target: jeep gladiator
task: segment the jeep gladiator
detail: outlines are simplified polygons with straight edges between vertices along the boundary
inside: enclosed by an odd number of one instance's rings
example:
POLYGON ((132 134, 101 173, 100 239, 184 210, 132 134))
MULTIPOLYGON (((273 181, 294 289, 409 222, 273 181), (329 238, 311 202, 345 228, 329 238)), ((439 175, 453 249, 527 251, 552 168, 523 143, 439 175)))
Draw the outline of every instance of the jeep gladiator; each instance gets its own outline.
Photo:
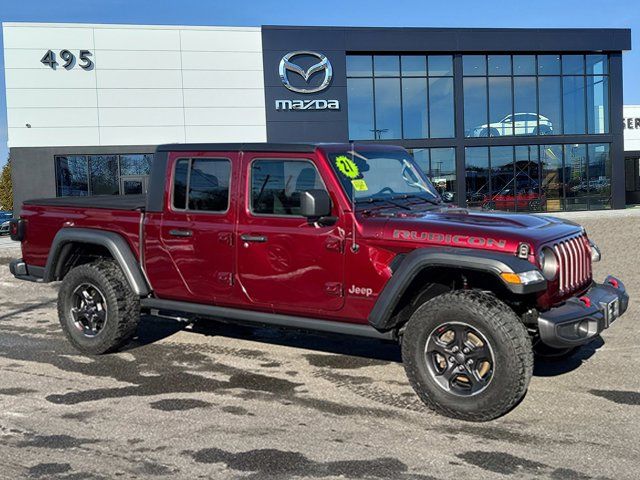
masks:
POLYGON ((21 241, 22 257, 9 265, 16 278, 40 282, 61 281, 57 310, 63 331, 76 348, 90 355, 111 352, 126 344, 135 333, 141 313, 191 320, 208 318, 399 341, 406 375, 424 404, 441 414, 470 421, 488 421, 512 409, 523 398, 532 374, 534 354, 561 360, 595 338, 627 309, 629 299, 622 282, 610 275, 600 284, 592 280, 592 264, 601 254, 580 225, 547 216, 482 212, 447 207, 411 156, 401 147, 364 144, 179 144, 158 146, 146 196, 69 197, 26 201, 11 227, 12 238, 21 241))

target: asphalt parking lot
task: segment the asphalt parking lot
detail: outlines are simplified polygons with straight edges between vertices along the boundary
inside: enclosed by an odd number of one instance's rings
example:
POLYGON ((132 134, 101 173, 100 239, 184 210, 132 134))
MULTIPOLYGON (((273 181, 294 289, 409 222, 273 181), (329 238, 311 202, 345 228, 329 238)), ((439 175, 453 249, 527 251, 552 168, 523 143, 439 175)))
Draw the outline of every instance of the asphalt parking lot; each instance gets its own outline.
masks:
POLYGON ((578 356, 560 365, 537 363, 528 394, 517 408, 497 421, 475 425, 439 417, 424 408, 406 382, 397 346, 376 341, 228 326, 211 322, 185 327, 170 320, 144 317, 137 339, 124 352, 101 357, 86 357, 75 352, 62 336, 55 311, 56 285, 41 285, 15 281, 8 272, 8 259, 20 253, 12 246, 0 249, 0 478, 110 479, 115 478, 235 478, 268 479, 293 478, 404 479, 494 478, 574 480, 640 478, 640 354, 640 310, 636 299, 640 296, 640 215, 638 211, 625 214, 586 214, 578 217, 605 255, 594 271, 599 281, 607 273, 617 274, 626 284, 632 298, 630 310, 597 341, 582 350, 578 356))

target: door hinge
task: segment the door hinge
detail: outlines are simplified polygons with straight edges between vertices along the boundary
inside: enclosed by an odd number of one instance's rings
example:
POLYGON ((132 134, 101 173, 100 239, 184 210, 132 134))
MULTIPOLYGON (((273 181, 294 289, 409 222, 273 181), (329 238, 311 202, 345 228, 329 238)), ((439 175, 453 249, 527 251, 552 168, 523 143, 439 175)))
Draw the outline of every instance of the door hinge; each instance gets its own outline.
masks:
POLYGON ((218 282, 227 285, 232 286, 233 284, 233 274, 230 272, 218 272, 217 277, 218 282))
POLYGON ((326 283, 325 284, 325 291, 329 294, 335 296, 341 297, 344 295, 343 291, 343 287, 341 283, 337 282, 328 282, 326 283))
POLYGON ((220 232, 218 235, 218 240, 222 243, 232 246, 233 244, 233 233, 231 232, 220 232))
POLYGON ((340 253, 344 253, 344 243, 345 245, 344 239, 332 237, 334 238, 329 238, 325 243, 325 247, 329 250, 336 251, 340 253))

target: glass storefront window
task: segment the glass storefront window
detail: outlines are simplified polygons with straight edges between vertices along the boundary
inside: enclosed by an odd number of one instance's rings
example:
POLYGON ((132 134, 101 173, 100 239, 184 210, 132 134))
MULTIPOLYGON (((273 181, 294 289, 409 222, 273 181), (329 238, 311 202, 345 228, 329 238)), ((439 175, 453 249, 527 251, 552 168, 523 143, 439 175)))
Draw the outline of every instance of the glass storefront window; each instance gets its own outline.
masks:
POLYGON ((456 185, 457 185, 455 152, 455 148, 451 147, 439 148, 410 149, 408 150, 414 158, 416 162, 422 170, 430 179, 445 203, 454 203, 456 200, 456 185))
POLYGON ((432 148, 430 151, 430 179, 434 185, 444 202, 449 203, 454 203, 457 199, 456 194, 457 182, 456 171, 455 148, 432 148))
POLYGON ((516 77, 513 79, 514 101, 514 135, 536 135, 538 131, 538 120, 536 98, 536 77, 526 77, 516 77))
POLYGON ((454 104, 454 93, 453 78, 443 77, 438 78, 428 78, 429 90, 429 112, 430 134, 430 138, 451 138, 455 136, 454 127, 455 123, 454 104))
POLYGON ((588 144, 588 168, 589 190, 590 197, 589 202, 589 210, 595 209, 610 208, 611 204, 611 168, 610 149, 609 144, 588 144))
POLYGON ((426 56, 420 55, 406 55, 401 57, 401 66, 402 76, 412 76, 427 77, 427 71, 426 56))
POLYGON ((465 150, 465 167, 466 203, 468 207, 481 207, 487 203, 489 195, 489 151, 488 147, 467 147, 465 150))
POLYGON ((466 76, 484 76, 487 74, 486 65, 486 55, 463 55, 463 74, 466 76))
POLYGON ((488 55, 488 76, 506 76, 511 75, 511 55, 488 55))
POLYGON ((372 65, 372 57, 369 55, 351 55, 346 57, 347 72, 350 77, 368 77, 372 76, 373 72, 372 65))
POLYGON ((538 146, 532 145, 516 146, 514 150, 514 167, 515 175, 514 184, 516 211, 522 211, 535 212, 543 210, 545 202, 540 190, 540 172, 539 153, 538 146))
POLYGON ((565 158, 566 192, 566 210, 586 210, 588 206, 589 187, 587 149, 585 144, 573 144, 571 145, 565 145, 564 150, 565 158))
POLYGON ((562 55, 562 75, 584 75, 584 55, 562 55))
POLYGON ((559 135, 563 133, 562 116, 562 110, 561 77, 552 76, 548 77, 538 77, 539 105, 539 120, 540 126, 538 131, 540 135, 559 135))
POLYGON ((514 169, 513 150, 513 146, 499 146, 490 148, 491 183, 490 196, 481 207, 486 209, 493 210, 515 211, 516 207, 515 198, 516 194, 514 169))
POLYGON ((595 54, 591 55, 586 55, 586 75, 604 75, 608 74, 608 59, 607 55, 603 54, 595 54))
POLYGON ((512 113, 513 106, 512 101, 511 77, 489 77, 489 136, 493 137, 502 136, 509 136, 513 135, 514 119, 512 113))
POLYGON ((538 55, 538 75, 560 75, 560 55, 538 55))
POLYGON ((437 138, 453 138, 455 134, 453 55, 378 55, 370 56, 348 55, 347 60, 347 79, 349 134, 350 140, 379 140, 437 138), (373 66, 369 68, 371 61, 373 66))
POLYGON ((400 78, 382 78, 376 80, 374 84, 375 94, 375 124, 374 139, 393 139, 402 137, 401 118, 401 111, 400 78))
POLYGON ((373 80, 369 78, 348 78, 347 83, 349 134, 351 139, 356 140, 374 139, 374 113, 373 90, 373 80))
POLYGON ((602 133, 609 133, 609 107, 608 103, 609 89, 608 76, 597 72, 607 72, 608 57, 604 55, 491 55, 485 56, 469 55, 463 57, 464 112, 465 137, 485 137, 519 135, 548 135, 602 133), (486 76, 482 72, 486 61, 488 68, 486 76), (484 118, 488 104, 488 119, 484 118), (535 69, 537 57, 538 76, 535 69))
POLYGON ((536 59, 535 55, 513 55, 513 74, 517 76, 524 75, 536 75, 536 59))
POLYGON ((391 76, 395 77, 399 76, 400 69, 399 68, 399 57, 395 55, 374 55, 374 74, 376 77, 391 76))
POLYGON ((487 102, 487 79, 484 77, 468 77, 463 79, 464 109, 464 124, 466 137, 489 137, 487 102))
POLYGON ((427 78, 402 78, 402 104, 403 126, 403 138, 412 139, 429 138, 429 132, 427 106, 427 78))
POLYGON ((608 85, 608 77, 604 76, 590 76, 585 78, 587 79, 587 112, 588 134, 604 134, 609 132, 609 107, 608 94, 609 90, 608 85))
POLYGON ((453 57, 450 55, 429 55, 428 60, 429 76, 453 76, 453 57))
POLYGON ((586 133, 585 128, 586 124, 585 99, 585 77, 581 76, 566 76, 562 78, 563 98, 562 106, 563 110, 563 128, 564 134, 582 134, 586 133))
POLYGON ((541 195, 543 202, 543 209, 546 211, 559 211, 563 209, 562 201, 564 197, 563 153, 562 145, 542 145, 540 148, 541 189, 541 195))
POLYGON ((89 193, 88 170, 88 165, 86 156, 72 155, 66 156, 56 157, 56 172, 57 196, 87 196, 89 193))

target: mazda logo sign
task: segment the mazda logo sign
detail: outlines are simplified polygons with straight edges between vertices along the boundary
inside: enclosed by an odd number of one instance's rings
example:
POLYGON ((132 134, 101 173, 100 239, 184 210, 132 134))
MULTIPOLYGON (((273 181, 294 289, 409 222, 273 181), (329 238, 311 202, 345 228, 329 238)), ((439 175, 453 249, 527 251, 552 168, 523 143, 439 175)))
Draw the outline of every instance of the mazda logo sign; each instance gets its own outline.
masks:
POLYGON ((319 53, 311 51, 295 51, 286 54, 281 60, 279 64, 279 75, 285 87, 294 92, 307 94, 322 91, 328 87, 332 78, 332 67, 327 57, 319 53), (303 88, 293 86, 288 79, 288 72, 293 72, 301 76, 307 84, 312 74, 324 70, 324 78, 320 85, 315 87, 303 88), (311 56, 316 58, 320 61, 313 65, 306 70, 291 61, 292 58, 301 55, 311 56))

